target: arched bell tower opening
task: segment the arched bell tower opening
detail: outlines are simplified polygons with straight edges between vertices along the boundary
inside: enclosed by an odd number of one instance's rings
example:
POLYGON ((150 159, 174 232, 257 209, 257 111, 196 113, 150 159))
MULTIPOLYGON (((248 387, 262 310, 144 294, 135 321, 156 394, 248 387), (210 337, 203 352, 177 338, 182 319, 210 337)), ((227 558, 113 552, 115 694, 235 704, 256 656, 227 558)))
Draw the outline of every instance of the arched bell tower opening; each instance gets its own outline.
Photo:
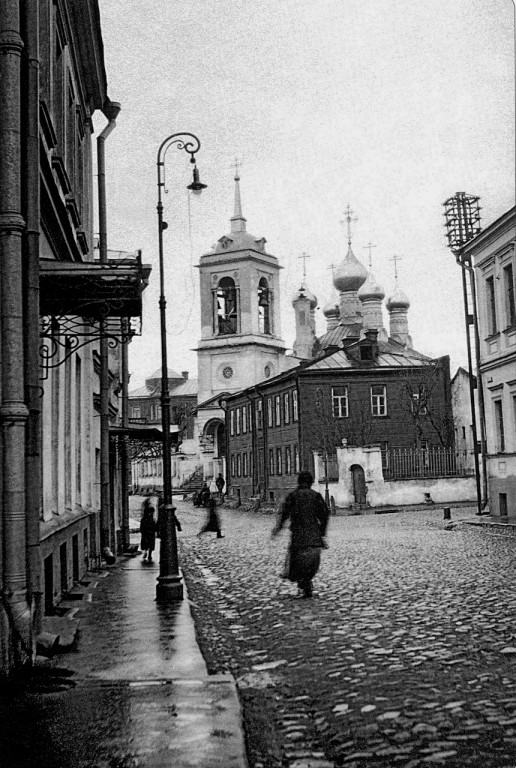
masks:
POLYGON ((237 288, 234 281, 231 277, 226 276, 221 279, 214 294, 214 334, 221 335, 236 334, 239 330, 239 318, 238 297, 237 288))
POLYGON ((272 300, 272 293, 266 278, 262 277, 259 282, 258 291, 258 329, 260 333, 267 334, 272 334, 272 314, 271 310, 272 300))

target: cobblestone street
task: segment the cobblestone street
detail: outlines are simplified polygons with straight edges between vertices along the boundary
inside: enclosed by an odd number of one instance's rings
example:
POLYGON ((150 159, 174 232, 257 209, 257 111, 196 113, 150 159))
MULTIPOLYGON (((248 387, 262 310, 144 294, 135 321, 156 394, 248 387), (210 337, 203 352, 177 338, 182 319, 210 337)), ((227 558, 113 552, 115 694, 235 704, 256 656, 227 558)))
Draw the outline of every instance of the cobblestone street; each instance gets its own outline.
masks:
MULTIPOLYGON (((180 538, 180 557, 194 611, 199 640, 211 672, 230 670, 236 677, 244 710, 250 768, 310 768, 437 765, 512 768, 516 765, 516 573, 514 536, 491 533, 490 529, 444 523, 442 508, 391 514, 331 518, 321 569, 315 581, 313 600, 296 600, 296 586, 280 579, 289 534, 285 532, 271 542, 272 516, 222 509, 224 540, 209 534, 196 538, 205 512, 180 501, 177 511, 184 528, 180 538)), ((451 510, 454 520, 472 516, 472 510, 451 510)))

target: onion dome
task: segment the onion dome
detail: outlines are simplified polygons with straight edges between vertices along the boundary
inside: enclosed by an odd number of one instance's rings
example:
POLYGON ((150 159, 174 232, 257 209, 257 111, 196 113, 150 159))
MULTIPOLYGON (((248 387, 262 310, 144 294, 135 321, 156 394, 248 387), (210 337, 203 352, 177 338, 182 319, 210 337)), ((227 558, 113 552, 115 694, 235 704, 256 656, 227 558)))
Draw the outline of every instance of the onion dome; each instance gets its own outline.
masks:
POLYGON ((368 272, 355 256, 350 246, 347 254, 343 261, 336 269, 334 274, 333 281, 335 288, 341 292, 357 291, 367 279, 368 272))
POLYGON ((386 305, 388 310, 395 309, 408 309, 410 306, 410 302, 407 296, 396 285, 394 292, 388 299, 386 305))
POLYGON ((329 301, 324 307, 322 311, 325 317, 328 318, 338 317, 340 313, 339 304, 335 301, 329 301))
POLYGON ((307 298, 310 302, 310 308, 314 310, 317 306, 318 301, 316 296, 302 283, 297 291, 293 294, 292 299, 293 306, 297 300, 301 298, 307 298))
POLYGON ((382 286, 378 282, 371 271, 367 278, 367 279, 358 292, 358 298, 362 301, 370 300, 374 299, 382 301, 385 296, 385 292, 382 286))

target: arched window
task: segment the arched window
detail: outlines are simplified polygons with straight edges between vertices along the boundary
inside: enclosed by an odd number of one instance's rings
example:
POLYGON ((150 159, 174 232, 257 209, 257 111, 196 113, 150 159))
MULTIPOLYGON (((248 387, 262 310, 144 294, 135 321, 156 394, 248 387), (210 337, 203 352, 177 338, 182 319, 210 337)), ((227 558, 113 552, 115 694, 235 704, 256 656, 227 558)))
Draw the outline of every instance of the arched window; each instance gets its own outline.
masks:
POLYGON ((215 308, 215 331, 219 334, 235 334, 238 330, 238 319, 237 290, 233 279, 229 277, 225 277, 220 280, 215 296, 216 307, 215 308))
POLYGON ((271 302, 272 296, 266 278, 262 277, 259 282, 258 291, 258 304, 259 326, 259 332, 266 334, 271 334, 271 302))

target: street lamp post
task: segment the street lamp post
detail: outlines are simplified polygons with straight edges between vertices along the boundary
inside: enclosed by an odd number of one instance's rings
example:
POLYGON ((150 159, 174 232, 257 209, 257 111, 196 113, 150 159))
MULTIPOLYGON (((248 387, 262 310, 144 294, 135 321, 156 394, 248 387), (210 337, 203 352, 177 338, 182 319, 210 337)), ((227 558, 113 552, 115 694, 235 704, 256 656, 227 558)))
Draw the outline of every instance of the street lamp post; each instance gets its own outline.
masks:
POLYGON ((190 154, 190 161, 193 165, 193 181, 187 188, 197 195, 207 186, 200 182, 199 175, 195 162, 195 156, 201 145, 199 139, 191 133, 174 133, 165 139, 160 146, 157 155, 158 211, 158 230, 160 297, 159 301, 160 317, 162 377, 161 384, 162 451, 163 501, 161 516, 160 572, 157 580, 156 599, 160 601, 177 601, 183 599, 183 586, 179 570, 175 518, 175 509, 173 503, 171 466, 170 417, 170 398, 168 380, 166 325, 166 306, 164 276, 163 232, 169 226, 163 219, 162 193, 165 188, 164 173, 164 165, 166 153, 171 145, 190 154))

